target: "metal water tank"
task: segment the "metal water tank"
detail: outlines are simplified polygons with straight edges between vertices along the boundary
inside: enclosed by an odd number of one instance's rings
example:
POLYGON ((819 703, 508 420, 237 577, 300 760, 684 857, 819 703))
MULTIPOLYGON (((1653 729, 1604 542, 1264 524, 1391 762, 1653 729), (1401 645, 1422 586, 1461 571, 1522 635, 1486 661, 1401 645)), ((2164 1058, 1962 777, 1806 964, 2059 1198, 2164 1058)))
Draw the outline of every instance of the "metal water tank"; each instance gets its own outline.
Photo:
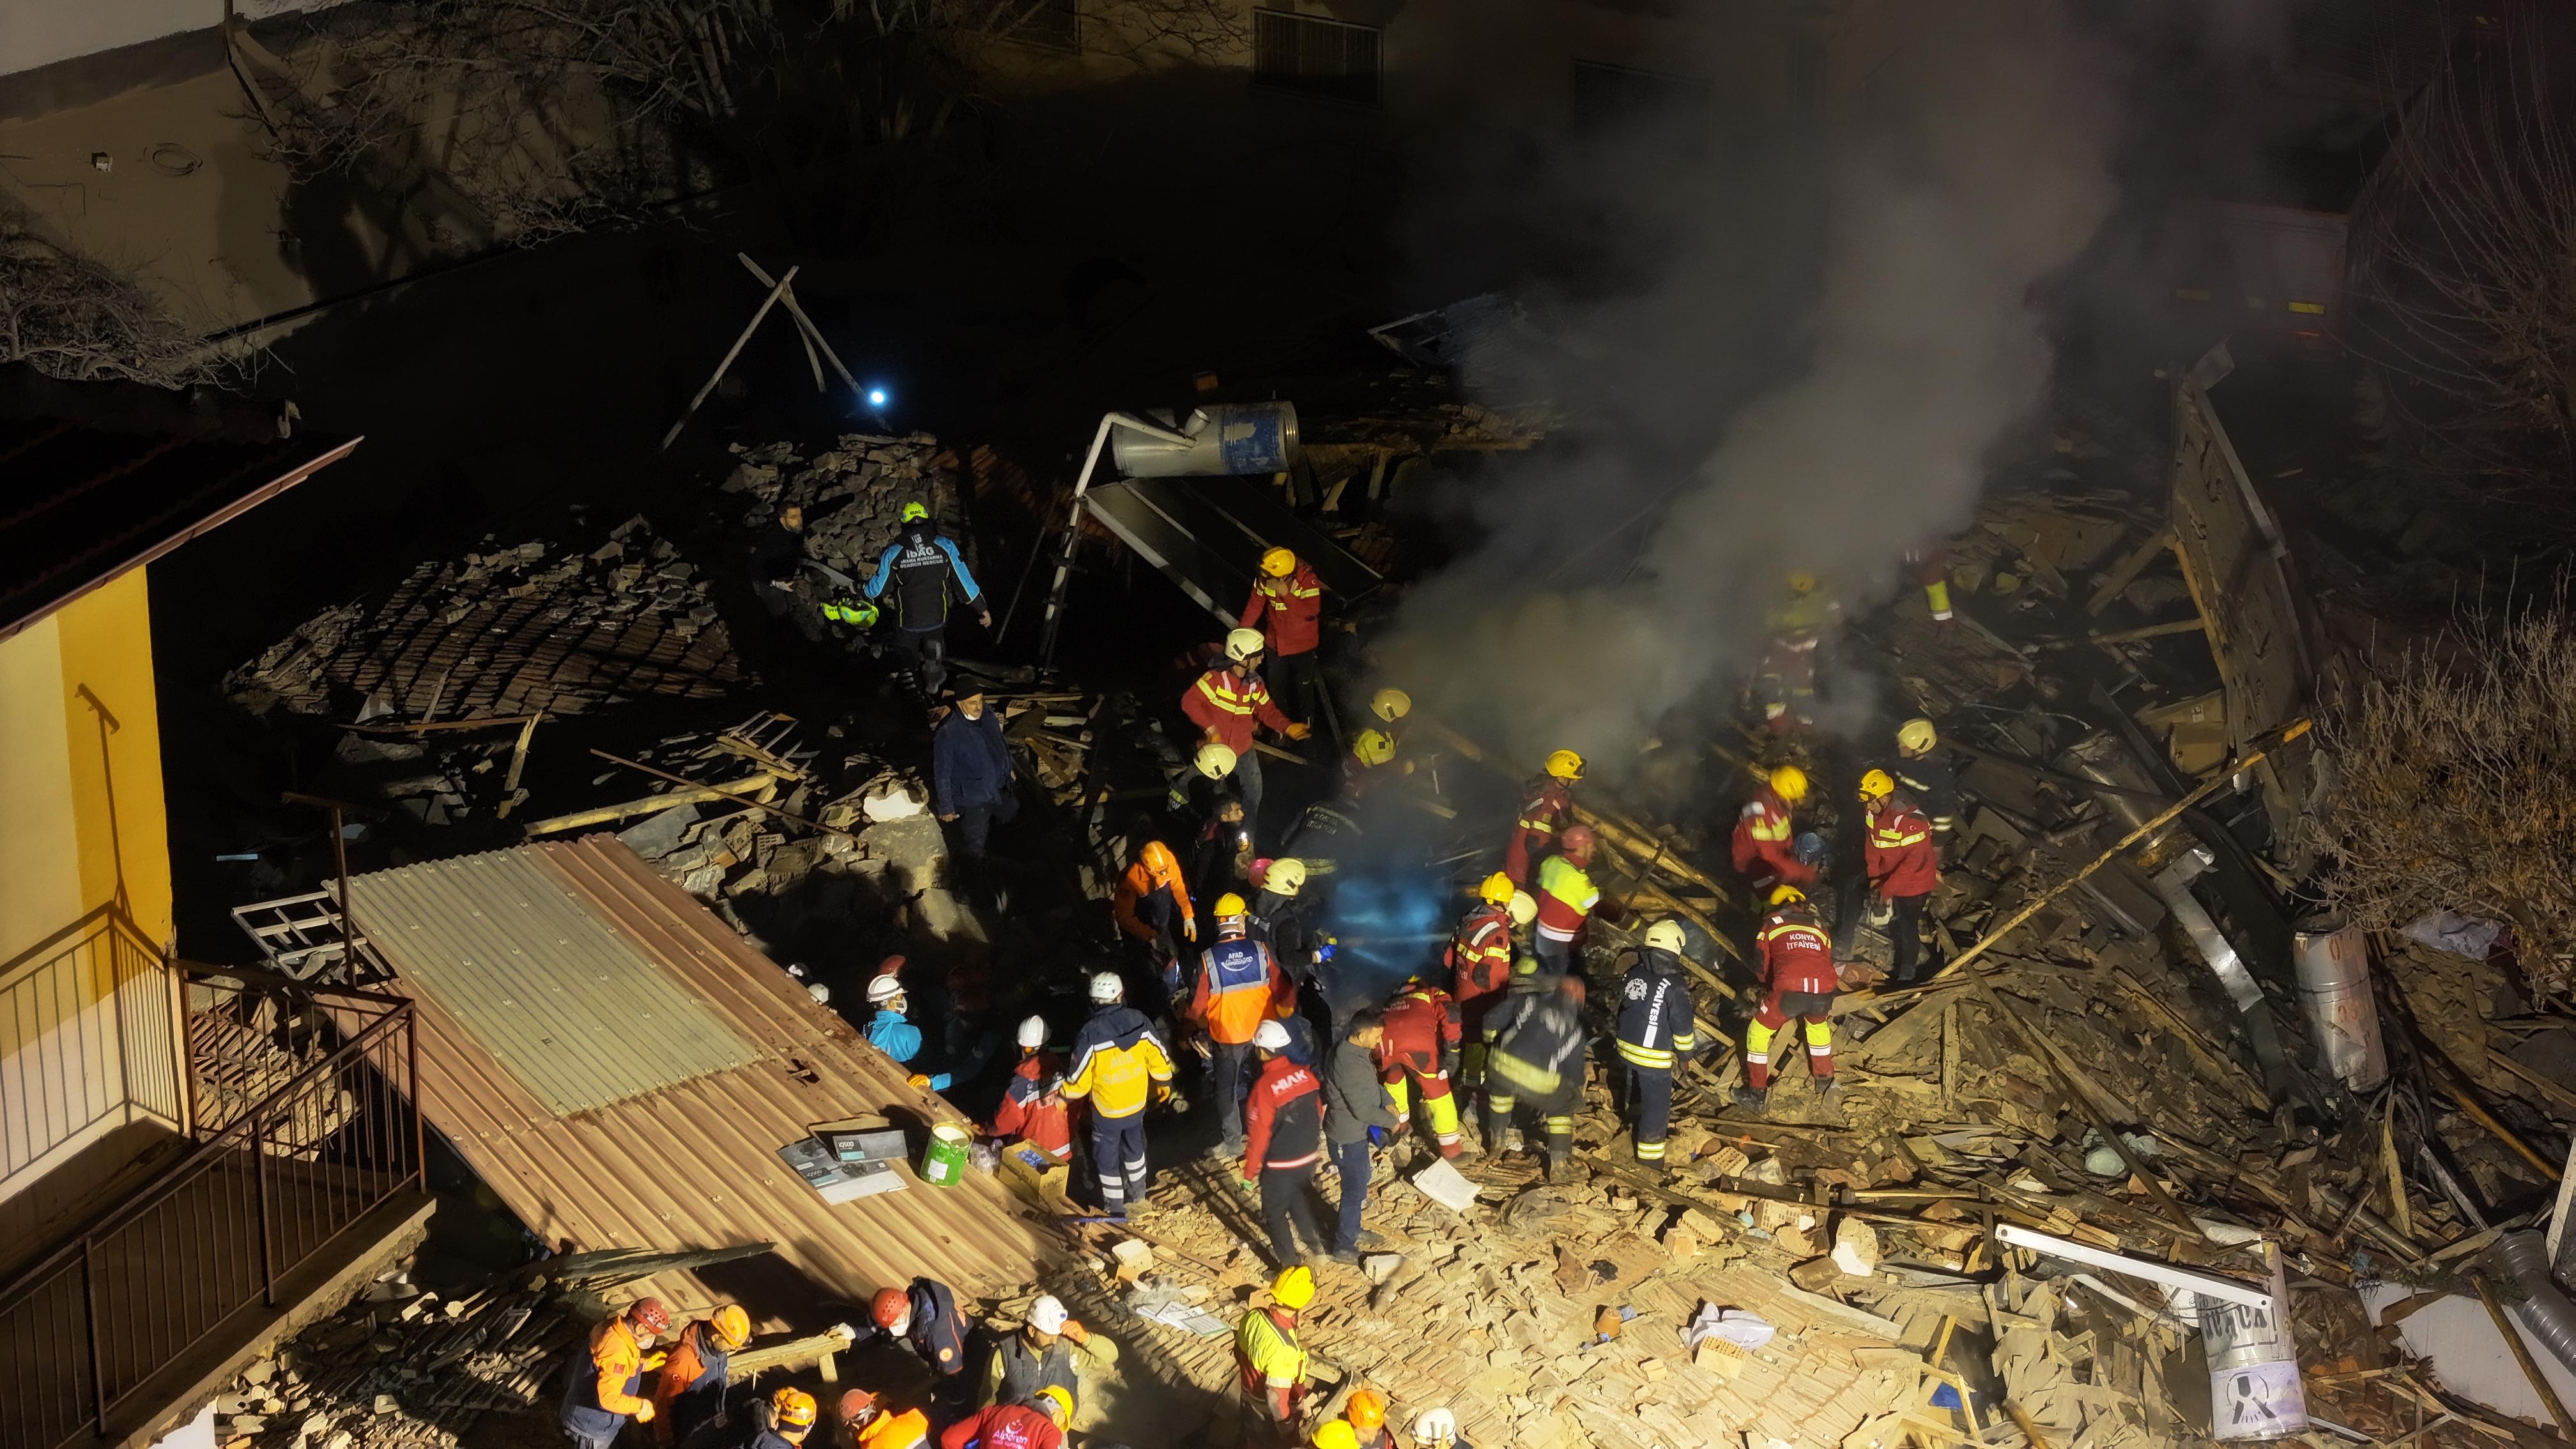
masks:
POLYGON ((1287 470, 1298 446, 1298 421, 1293 403, 1278 402, 1217 404, 1197 409, 1175 430, 1191 439, 1187 445, 1128 429, 1115 430, 1111 438, 1116 466, 1129 477, 1236 476, 1272 474, 1287 470))
POLYGON ((2387 1077, 2387 1061, 2372 989, 2366 943, 2361 929, 2331 914, 2303 918, 2294 929, 2293 952, 2303 1014, 2324 1064, 2349 1091, 2374 1091, 2387 1077))

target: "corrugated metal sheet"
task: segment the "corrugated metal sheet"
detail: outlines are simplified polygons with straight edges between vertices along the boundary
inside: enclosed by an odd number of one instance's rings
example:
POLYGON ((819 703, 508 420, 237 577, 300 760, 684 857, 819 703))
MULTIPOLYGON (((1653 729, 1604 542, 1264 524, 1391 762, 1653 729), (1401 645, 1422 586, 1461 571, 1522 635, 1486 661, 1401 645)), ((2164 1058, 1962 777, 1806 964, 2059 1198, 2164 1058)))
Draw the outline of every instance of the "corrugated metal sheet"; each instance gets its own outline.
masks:
MULTIPOLYGON (((773 1154, 817 1124, 868 1114, 919 1115, 921 1101, 903 1071, 678 887, 662 878, 611 835, 521 848, 572 890, 596 919, 612 924, 762 1059, 568 1117, 545 1108, 437 1000, 419 992, 424 1112, 519 1219, 550 1242, 667 1251, 768 1239, 780 1245, 775 1256, 653 1286, 685 1307, 739 1297, 766 1323, 817 1326, 824 1303, 862 1303, 873 1291, 926 1273, 973 1294, 1015 1287, 1063 1255, 1051 1232, 994 1180, 973 1172, 956 1189, 925 1188, 905 1167, 908 1189, 835 1207, 825 1203, 773 1154)), ((640 1031, 626 1045, 647 1052, 659 1043, 640 1031)))
POLYGON ((760 1054, 728 1029, 628 937, 597 916, 561 877, 523 849, 408 865, 351 879, 351 908, 372 942, 397 964, 409 984, 446 1010, 527 1089, 558 1115, 598 1107, 758 1060, 760 1054))

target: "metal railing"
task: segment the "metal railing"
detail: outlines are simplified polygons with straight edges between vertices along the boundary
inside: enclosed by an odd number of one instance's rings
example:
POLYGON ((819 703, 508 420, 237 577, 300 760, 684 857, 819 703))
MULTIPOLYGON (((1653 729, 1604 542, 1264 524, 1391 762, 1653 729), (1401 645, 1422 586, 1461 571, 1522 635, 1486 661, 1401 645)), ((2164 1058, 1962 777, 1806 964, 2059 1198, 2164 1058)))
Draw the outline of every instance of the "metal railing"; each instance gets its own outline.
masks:
POLYGON ((395 997, 327 992, 329 1015, 345 1026, 340 1043, 203 1139, 181 1159, 69 1241, 0 1286, 0 1449, 50 1449, 106 1432, 139 1389, 248 1309, 279 1306, 280 1284, 379 1206, 422 1183, 424 1128, 416 1108, 417 1042, 414 1006, 395 997))

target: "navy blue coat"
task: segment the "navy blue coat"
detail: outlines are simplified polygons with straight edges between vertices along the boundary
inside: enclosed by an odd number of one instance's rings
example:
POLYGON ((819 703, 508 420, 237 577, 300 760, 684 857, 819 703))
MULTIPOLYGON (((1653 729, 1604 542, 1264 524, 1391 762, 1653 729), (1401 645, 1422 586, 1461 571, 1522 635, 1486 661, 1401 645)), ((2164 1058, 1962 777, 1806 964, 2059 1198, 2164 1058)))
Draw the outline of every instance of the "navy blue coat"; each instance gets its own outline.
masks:
POLYGON ((933 779, 936 812, 946 816, 992 804, 1009 791, 1012 765, 998 712, 988 707, 980 719, 968 720, 961 711, 952 710, 933 733, 933 779))

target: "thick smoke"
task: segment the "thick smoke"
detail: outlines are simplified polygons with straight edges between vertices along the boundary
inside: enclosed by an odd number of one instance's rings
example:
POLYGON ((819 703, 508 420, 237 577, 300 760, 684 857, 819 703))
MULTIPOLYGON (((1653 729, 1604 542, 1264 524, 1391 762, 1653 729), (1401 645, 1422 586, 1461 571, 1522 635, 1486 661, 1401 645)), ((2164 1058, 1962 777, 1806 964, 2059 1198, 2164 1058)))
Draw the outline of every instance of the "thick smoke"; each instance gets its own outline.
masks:
MULTIPOLYGON (((1482 542, 1408 598, 1382 659, 1386 677, 1525 760, 1570 745, 1615 775, 1649 737, 1713 718, 1754 662, 1788 569, 1819 571, 1849 607, 1881 602, 1907 581, 1899 556, 1966 525, 1992 450, 2044 397, 2052 358, 2032 289, 2080 253, 2113 201, 2106 167, 2117 87, 2106 60, 2052 4, 1928 0, 1875 11, 1845 6, 1881 33, 1836 36, 1836 67, 1815 126, 1729 134, 1728 157, 1665 163, 1633 132, 1606 146, 1532 151, 1523 137, 1507 198, 1456 183, 1435 194, 1420 236, 1453 257, 1508 209, 1570 219, 1554 253, 1609 287, 1522 289, 1548 344, 1499 333, 1464 368, 1469 385, 1505 405, 1539 393, 1567 402, 1577 442, 1488 468, 1461 500, 1482 542)), ((1504 175, 1485 157, 1452 168, 1477 181, 1504 175)))

